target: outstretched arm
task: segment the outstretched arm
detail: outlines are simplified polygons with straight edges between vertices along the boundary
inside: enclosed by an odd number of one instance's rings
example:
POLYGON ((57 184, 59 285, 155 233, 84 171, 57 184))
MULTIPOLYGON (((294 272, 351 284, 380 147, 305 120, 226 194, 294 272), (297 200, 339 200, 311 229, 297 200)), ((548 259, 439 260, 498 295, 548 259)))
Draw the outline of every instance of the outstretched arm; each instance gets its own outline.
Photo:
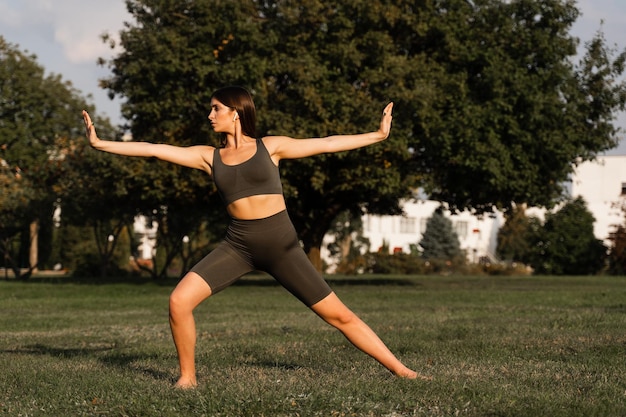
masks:
POLYGON ((200 169, 211 173, 210 162, 212 159, 214 148, 210 146, 199 146, 181 147, 165 144, 157 144, 146 142, 123 142, 102 140, 98 138, 95 127, 88 113, 85 111, 82 112, 86 130, 86 135, 91 145, 94 149, 125 156, 153 157, 187 167, 200 169))
POLYGON ((389 135, 391 127, 393 103, 389 103, 383 111, 379 129, 373 132, 350 135, 337 135, 321 138, 299 139, 295 139, 283 136, 271 136, 265 138, 265 142, 271 154, 276 160, 285 159, 292 159, 305 157, 325 153, 331 153, 351 150, 370 145, 385 140, 389 135))

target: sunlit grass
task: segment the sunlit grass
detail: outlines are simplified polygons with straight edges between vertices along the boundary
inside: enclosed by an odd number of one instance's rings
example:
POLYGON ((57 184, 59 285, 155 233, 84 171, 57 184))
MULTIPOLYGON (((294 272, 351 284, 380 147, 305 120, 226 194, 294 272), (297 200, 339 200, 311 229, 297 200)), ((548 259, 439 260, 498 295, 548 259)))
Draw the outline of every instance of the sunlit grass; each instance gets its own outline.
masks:
POLYGON ((626 331, 626 279, 602 277, 386 277, 330 278, 331 285, 343 300, 376 330, 392 349, 409 366, 434 377, 430 382, 393 379, 379 364, 352 347, 347 341, 282 289, 266 279, 250 279, 211 298, 197 309, 199 388, 186 393, 171 388, 177 376, 176 357, 167 322, 167 299, 173 285, 122 283, 103 285, 34 282, 30 283, 0 282, 0 415, 15 416, 407 416, 626 416, 626 331))

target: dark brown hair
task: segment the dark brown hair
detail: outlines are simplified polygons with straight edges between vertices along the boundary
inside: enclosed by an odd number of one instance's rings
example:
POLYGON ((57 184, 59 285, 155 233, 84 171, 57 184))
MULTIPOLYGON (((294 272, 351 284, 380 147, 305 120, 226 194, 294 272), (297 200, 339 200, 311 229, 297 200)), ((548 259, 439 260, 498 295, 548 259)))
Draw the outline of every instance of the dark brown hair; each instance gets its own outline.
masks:
POLYGON ((256 109, 251 95, 245 88, 237 86, 228 86, 219 89, 214 92, 211 97, 216 99, 221 103, 230 108, 236 110, 241 124, 243 134, 251 137, 256 138, 256 109))

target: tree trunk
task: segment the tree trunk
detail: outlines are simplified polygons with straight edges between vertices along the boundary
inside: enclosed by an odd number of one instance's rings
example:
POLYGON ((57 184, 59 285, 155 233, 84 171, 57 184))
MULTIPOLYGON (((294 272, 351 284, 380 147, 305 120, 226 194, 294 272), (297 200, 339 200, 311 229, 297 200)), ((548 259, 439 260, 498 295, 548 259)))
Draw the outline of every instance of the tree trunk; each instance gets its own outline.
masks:
POLYGON ((307 253, 307 255, 310 261, 318 272, 322 273, 323 263, 321 259, 321 254, 320 247, 311 247, 307 253))
POLYGON ((30 236, 29 259, 29 270, 34 273, 38 271, 38 240, 39 224, 39 220, 35 218, 30 224, 30 236))
POLYGON ((323 216, 318 216, 315 220, 308 223, 302 222, 297 222, 297 219, 294 219, 294 225, 297 230, 305 252, 310 261, 319 272, 323 274, 323 262, 321 258, 321 248, 325 234, 329 230, 331 222, 335 219, 341 207, 329 205, 323 216))
POLYGON ((352 246, 352 235, 353 234, 349 233, 339 242, 339 245, 341 253, 341 260, 347 260, 347 259, 350 254, 350 250, 352 246))

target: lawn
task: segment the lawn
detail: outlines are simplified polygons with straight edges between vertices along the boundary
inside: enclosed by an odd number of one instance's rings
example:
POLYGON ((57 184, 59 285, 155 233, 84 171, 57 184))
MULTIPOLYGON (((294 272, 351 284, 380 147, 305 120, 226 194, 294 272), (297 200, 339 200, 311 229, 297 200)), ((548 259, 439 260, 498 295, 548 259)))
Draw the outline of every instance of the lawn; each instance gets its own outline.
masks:
POLYGON ((352 347, 346 340, 272 281, 261 277, 251 277, 211 298, 196 310, 198 333, 197 357, 200 387, 188 392, 171 388, 177 377, 177 360, 167 321, 168 296, 174 284, 136 283, 93 284, 73 282, 0 282, 0 416, 499 416, 626 416, 626 277, 451 277, 370 276, 353 278, 328 277, 330 284, 340 297, 367 322, 408 366, 433 377, 432 381, 397 380, 373 360, 352 347))

